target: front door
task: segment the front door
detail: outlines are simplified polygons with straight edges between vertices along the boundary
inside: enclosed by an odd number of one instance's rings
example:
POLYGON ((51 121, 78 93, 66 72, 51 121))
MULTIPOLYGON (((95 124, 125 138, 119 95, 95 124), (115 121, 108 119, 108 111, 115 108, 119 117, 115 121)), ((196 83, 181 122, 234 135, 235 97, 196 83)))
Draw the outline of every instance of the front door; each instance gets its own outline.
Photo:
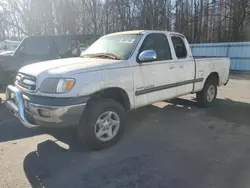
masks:
POLYGON ((140 85, 135 83, 135 89, 136 91, 135 96, 135 100, 136 106, 141 106, 147 104, 151 104, 155 102, 175 97, 176 95, 176 73, 177 67, 172 58, 168 40, 166 35, 162 33, 152 33, 147 35, 139 50, 137 58, 138 64, 140 65, 136 68, 140 70, 136 71, 141 74, 142 78, 142 84, 140 85), (140 53, 146 50, 154 50, 157 55, 157 60, 150 62, 139 62, 138 58, 140 53))

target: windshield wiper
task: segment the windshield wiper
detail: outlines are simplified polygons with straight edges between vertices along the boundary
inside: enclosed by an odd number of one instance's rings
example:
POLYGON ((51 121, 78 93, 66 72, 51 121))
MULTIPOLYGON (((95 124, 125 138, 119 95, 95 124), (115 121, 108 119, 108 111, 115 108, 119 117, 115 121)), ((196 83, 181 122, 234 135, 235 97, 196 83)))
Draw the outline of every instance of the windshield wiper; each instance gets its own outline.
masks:
POLYGON ((123 60, 124 59, 112 53, 96 53, 94 54, 85 54, 81 57, 97 58, 106 58, 119 60, 123 60))

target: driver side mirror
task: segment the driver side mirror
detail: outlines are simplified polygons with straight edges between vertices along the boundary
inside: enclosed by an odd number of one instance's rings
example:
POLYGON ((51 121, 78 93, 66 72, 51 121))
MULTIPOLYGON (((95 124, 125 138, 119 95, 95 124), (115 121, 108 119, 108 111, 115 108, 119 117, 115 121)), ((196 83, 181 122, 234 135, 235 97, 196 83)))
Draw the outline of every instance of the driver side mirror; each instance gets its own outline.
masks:
POLYGON ((153 50, 146 50, 142 52, 141 52, 138 59, 139 59, 139 62, 148 62, 155 61, 157 59, 157 55, 155 51, 153 50))

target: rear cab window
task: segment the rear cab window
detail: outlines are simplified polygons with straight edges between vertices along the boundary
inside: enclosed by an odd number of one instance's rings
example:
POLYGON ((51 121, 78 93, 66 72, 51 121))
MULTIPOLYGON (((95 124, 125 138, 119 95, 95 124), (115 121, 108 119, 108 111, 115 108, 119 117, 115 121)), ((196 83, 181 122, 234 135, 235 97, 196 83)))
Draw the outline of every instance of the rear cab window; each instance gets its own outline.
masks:
POLYGON ((178 36, 172 36, 171 38, 175 52, 176 56, 178 59, 182 58, 186 58, 187 56, 187 50, 184 42, 182 37, 178 36))

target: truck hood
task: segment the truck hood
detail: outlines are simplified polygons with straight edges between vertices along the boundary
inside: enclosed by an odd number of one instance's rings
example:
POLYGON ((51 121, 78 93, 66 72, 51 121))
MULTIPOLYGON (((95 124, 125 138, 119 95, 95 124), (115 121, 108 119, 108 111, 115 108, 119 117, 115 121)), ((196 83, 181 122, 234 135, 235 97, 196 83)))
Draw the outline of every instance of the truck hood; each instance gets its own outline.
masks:
POLYGON ((84 58, 78 57, 80 58, 70 58, 47 61, 32 64, 25 66, 18 71, 22 73, 23 73, 37 77, 38 75, 42 73, 46 74, 47 72, 47 76, 66 76, 73 75, 78 73, 92 71, 110 68, 120 67, 118 66, 122 64, 123 60, 102 59, 98 58, 84 58))

